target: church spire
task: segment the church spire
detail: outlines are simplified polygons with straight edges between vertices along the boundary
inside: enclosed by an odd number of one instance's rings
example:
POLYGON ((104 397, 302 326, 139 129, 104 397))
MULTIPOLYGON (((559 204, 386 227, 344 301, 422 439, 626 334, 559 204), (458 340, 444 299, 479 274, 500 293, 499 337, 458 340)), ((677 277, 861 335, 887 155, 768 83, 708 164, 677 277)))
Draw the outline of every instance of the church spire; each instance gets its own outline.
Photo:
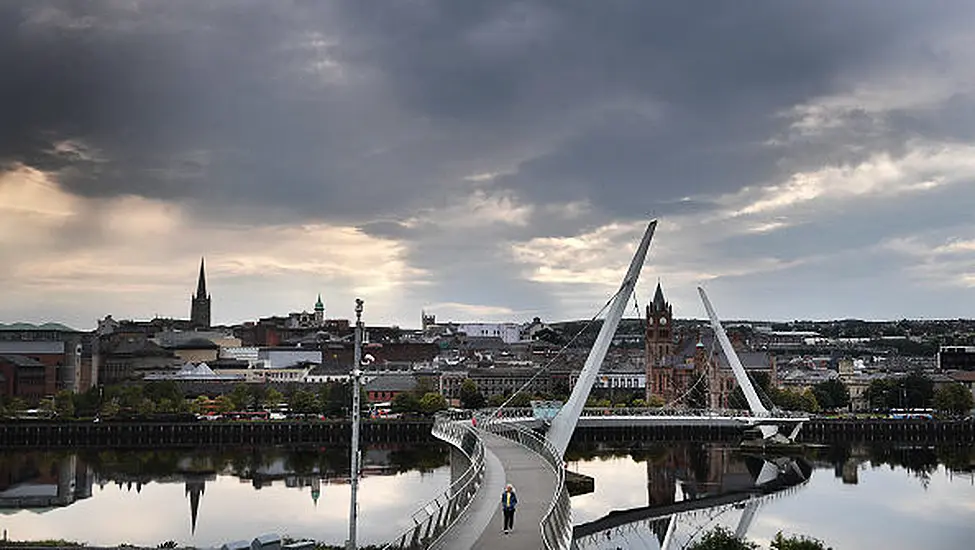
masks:
POLYGON ((202 256, 201 259, 196 297, 198 299, 205 299, 207 296, 206 289, 205 270, 204 259, 202 256))
POLYGON ((664 297, 661 285, 659 280, 658 280, 655 292, 652 303, 656 311, 662 311, 666 306, 666 301, 664 297))
POLYGON ((196 294, 191 299, 190 326, 195 329, 209 329, 211 321, 211 301, 206 289, 205 268, 204 259, 201 257, 200 269, 196 294))

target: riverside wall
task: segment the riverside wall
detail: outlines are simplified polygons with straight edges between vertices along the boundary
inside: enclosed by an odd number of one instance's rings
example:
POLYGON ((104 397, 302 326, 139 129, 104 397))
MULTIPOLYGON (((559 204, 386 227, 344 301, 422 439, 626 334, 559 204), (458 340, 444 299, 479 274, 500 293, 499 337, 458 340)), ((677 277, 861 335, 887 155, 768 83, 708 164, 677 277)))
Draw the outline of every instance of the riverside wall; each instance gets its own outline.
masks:
MULTIPOLYGON (((71 448, 102 447, 135 448, 158 447, 176 448, 181 447, 256 445, 284 445, 293 446, 328 444, 351 444, 351 424, 347 421, 310 421, 232 422, 202 421, 198 422, 111 422, 93 423, 71 422, 20 422, 0 424, 0 448, 67 447, 71 448)), ((422 443, 436 441, 431 434, 432 419, 364 421, 362 425, 362 441, 366 444, 399 443, 422 443)))
MULTIPOLYGON (((190 447, 203 446, 348 444, 351 440, 351 424, 347 421, 330 421, 212 422, 110 422, 96 423, 74 422, 16 422, 0 424, 0 448, 61 447, 77 448, 92 447, 190 447)), ((865 419, 813 419, 805 424, 797 439, 802 442, 823 443, 850 441, 882 441, 912 443, 975 443, 975 420, 957 421, 865 419)), ((622 426, 598 428, 577 427, 572 441, 582 443, 611 443, 653 441, 735 441, 740 439, 743 430, 734 426, 622 426)), ((423 443, 435 440, 431 434, 432 420, 426 419, 364 420, 362 431, 363 443, 423 443)))

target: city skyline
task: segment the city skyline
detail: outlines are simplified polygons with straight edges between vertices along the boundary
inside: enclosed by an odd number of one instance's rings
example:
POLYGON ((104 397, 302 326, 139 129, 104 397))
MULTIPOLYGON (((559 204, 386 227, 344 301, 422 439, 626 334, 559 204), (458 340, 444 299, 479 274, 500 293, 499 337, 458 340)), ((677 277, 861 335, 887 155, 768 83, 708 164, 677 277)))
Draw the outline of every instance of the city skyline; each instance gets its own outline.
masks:
POLYGON ((0 69, 6 76, 0 102, 0 323, 55 321, 84 330, 109 313, 117 318, 187 317, 201 256, 205 256, 213 324, 227 324, 310 309, 320 293, 329 318, 352 318, 355 297, 364 298, 367 324, 417 327, 422 309, 447 322, 589 319, 615 290, 647 220, 661 220, 636 295, 642 308, 660 280, 678 318, 704 318, 694 287, 706 285, 721 318, 750 320, 971 318, 975 309, 975 154, 975 76, 970 34, 975 5, 946 1, 938 9, 908 1, 761 3, 744 10, 732 6, 510 2, 463 6, 443 0, 378 8, 354 1, 313 4, 189 2, 49 2, 0 3, 0 69))

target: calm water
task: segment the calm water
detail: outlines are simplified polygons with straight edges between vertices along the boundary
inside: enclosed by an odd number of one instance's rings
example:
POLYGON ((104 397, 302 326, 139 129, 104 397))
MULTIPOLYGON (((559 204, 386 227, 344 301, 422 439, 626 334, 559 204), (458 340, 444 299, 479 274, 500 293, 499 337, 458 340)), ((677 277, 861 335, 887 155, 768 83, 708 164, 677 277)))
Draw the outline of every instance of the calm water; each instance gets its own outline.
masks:
MULTIPOLYGON (((817 449, 800 458, 774 457, 774 463, 740 453, 726 445, 673 443, 634 449, 590 448, 570 450, 569 463, 572 470, 595 477, 595 492, 571 500, 576 524, 598 521, 613 510, 658 510, 678 500, 700 499, 701 509, 672 518, 639 520, 584 539, 583 548, 657 548, 672 522, 676 547, 716 525, 737 529, 747 506, 707 507, 713 500, 750 492, 771 464, 785 471, 801 462, 808 480, 757 501, 747 533, 751 540, 765 544, 779 531, 817 536, 836 549, 970 549, 975 538, 975 454, 971 448, 848 446, 817 449)), ((0 452, 0 524, 12 540, 58 538, 104 545, 127 543, 149 546, 172 540, 184 545, 213 546, 270 532, 339 544, 346 538, 349 497, 347 448, 295 450, 267 448, 211 451, 0 452)), ((364 458, 367 474, 360 486, 360 544, 384 542, 409 525, 411 512, 446 488, 450 473, 447 447, 439 445, 368 448, 364 458)))
MULTIPOLYGON (((340 545, 347 538, 350 495, 347 448, 292 450, 268 448, 225 451, 107 451, 78 454, 35 452, 0 453, 0 524, 12 540, 63 539, 98 545, 133 544, 153 547, 170 539, 183 545, 214 546, 271 532, 298 538, 311 538, 340 545), (33 499, 29 508, 18 507, 25 499, 33 499)), ((410 516, 420 504, 433 498, 449 484, 449 448, 439 444, 366 449, 363 457, 364 477, 360 483, 359 543, 368 544, 387 540, 410 524, 410 516)))
MULTIPOLYGON (((746 537, 766 547, 777 532, 816 537, 835 549, 915 550, 920 549, 968 550, 975 547, 975 453, 971 447, 898 447, 854 444, 811 450, 801 459, 813 467, 807 481, 758 501, 746 537)), ((754 486, 756 469, 753 456, 751 472, 740 452, 727 446, 683 443, 625 451, 609 449, 574 450, 569 469, 597 478, 594 493, 572 499, 573 518, 577 525, 599 519, 614 510, 629 510, 672 503, 681 491, 686 498, 707 498, 754 486)), ((734 531, 741 525, 746 506, 714 507, 679 516, 675 523, 672 548, 681 548, 688 540, 719 525, 734 531)), ((588 538, 582 548, 658 548, 669 526, 666 520, 638 522, 588 538)))

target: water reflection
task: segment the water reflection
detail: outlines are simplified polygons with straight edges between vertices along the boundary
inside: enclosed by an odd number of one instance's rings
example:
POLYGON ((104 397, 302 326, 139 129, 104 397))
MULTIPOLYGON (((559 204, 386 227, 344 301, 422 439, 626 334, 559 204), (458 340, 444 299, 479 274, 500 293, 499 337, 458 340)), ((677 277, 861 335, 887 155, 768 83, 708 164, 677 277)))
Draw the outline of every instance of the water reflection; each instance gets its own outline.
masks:
POLYGON ((766 456, 713 446, 688 444, 661 448, 657 452, 646 455, 646 473, 649 505, 622 510, 615 510, 598 519, 576 526, 574 534, 578 548, 681 548, 699 531, 702 518, 705 524, 717 517, 736 510, 742 510, 735 531, 740 536, 745 536, 762 502, 778 493, 798 487, 809 479, 813 466, 802 456, 766 456), (699 528, 687 529, 684 524, 693 524, 699 528))
POLYGON ((970 445, 954 446, 851 444, 817 447, 796 456, 745 454, 735 447, 720 444, 676 443, 629 449, 600 446, 574 449, 568 457, 570 468, 595 478, 596 493, 572 498, 578 548, 681 548, 718 525, 765 545, 779 531, 823 538, 833 547, 936 548, 965 548, 973 532, 975 453, 970 445), (898 532, 904 526, 911 526, 908 533, 898 532))
MULTIPOLYGON (((337 447, 307 449, 253 448, 198 450, 93 451, 76 453, 54 452, 0 452, 0 514, 6 516, 2 523, 12 539, 62 538, 97 544, 127 543, 153 546, 168 540, 195 545, 214 545, 271 531, 339 543, 347 530, 348 494, 348 448, 337 447), (247 485, 250 495, 238 489, 247 485)), ((376 446, 364 449, 360 529, 365 538, 377 542, 396 533, 416 505, 433 497, 449 483, 449 449, 439 443, 420 446, 376 446)))

